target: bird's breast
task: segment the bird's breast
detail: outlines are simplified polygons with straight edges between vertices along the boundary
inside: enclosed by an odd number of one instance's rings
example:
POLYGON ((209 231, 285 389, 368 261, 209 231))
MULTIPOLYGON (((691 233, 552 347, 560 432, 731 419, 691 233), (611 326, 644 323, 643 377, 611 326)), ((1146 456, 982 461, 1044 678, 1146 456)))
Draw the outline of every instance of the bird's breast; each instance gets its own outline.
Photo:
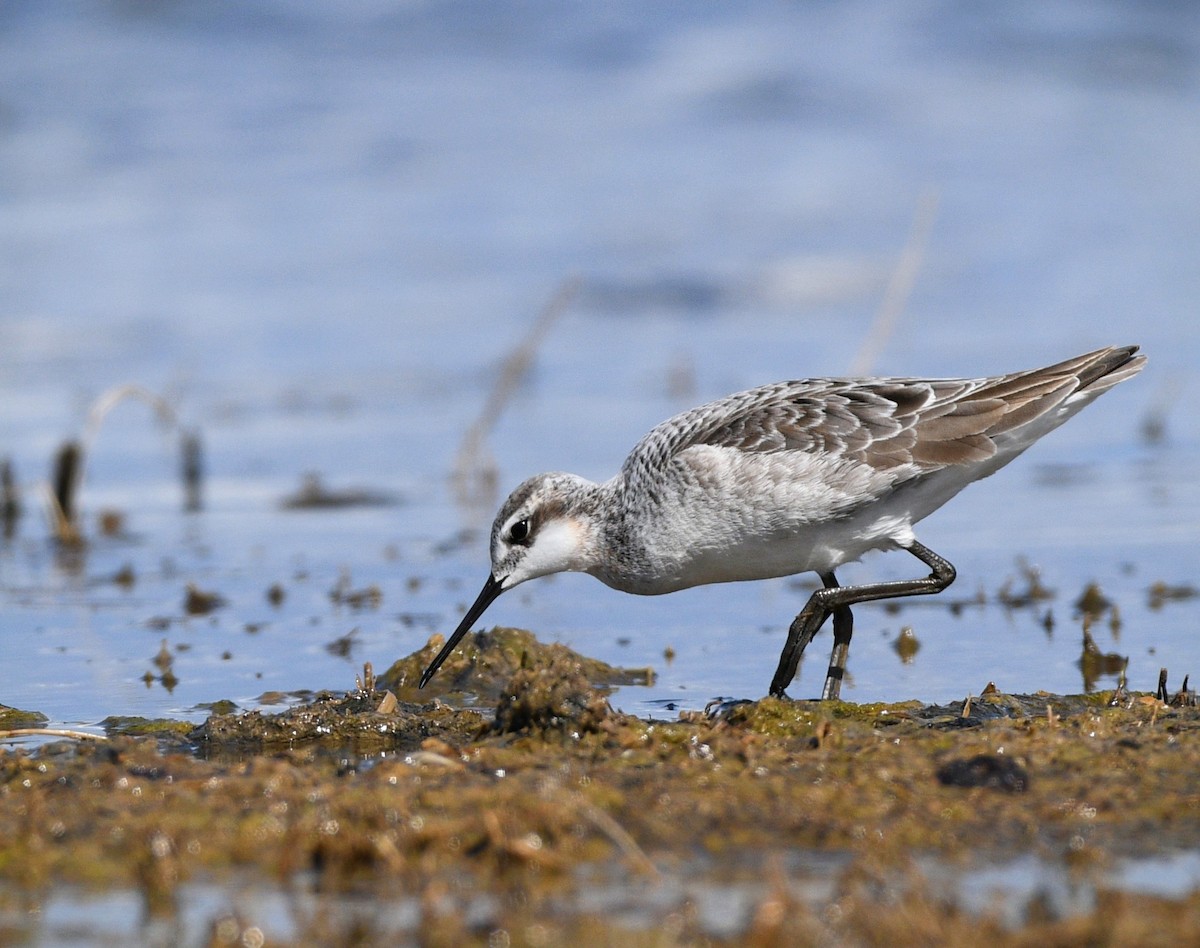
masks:
POLYGON ((602 562, 592 573, 613 587, 634 593, 659 594, 703 584, 769 578, 813 570, 826 571, 871 549, 891 547, 911 526, 881 511, 881 517, 861 516, 891 485, 867 467, 807 452, 746 453, 730 448, 700 445, 679 454, 657 478, 654 491, 625 497, 621 515, 613 525, 602 562))

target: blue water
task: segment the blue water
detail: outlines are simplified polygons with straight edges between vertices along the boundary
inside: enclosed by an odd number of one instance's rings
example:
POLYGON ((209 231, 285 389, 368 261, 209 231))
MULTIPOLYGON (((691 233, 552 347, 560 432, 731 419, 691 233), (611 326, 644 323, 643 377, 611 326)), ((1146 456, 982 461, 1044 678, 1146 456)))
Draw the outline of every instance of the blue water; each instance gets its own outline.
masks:
MULTIPOLYGON (((0 702, 47 713, 53 723, 91 727, 108 714, 205 716, 200 704, 226 698, 252 708, 270 691, 350 687, 363 660, 381 668, 454 625, 487 573, 484 535, 503 492, 533 472, 558 468, 606 479, 648 426, 690 405, 768 380, 848 372, 865 349, 906 244, 918 251, 913 286, 871 372, 970 376, 1038 365, 1108 343, 1142 343, 1152 364, 996 477, 969 490, 922 526, 921 539, 959 567, 950 597, 994 596, 1027 559, 1058 598, 1033 610, 862 607, 845 698, 947 701, 982 689, 1080 691, 1080 625, 1071 603, 1094 580, 1120 612, 1092 629, 1100 650, 1130 656, 1130 686, 1153 690, 1160 667, 1200 675, 1197 598, 1149 608, 1152 582, 1200 585, 1196 393, 1200 284, 1200 12, 1185 4, 1039 2, 988 7, 917 4, 473 4, 357 2, 6 4, 0 7, 0 454, 15 465, 27 511, 15 540, 0 544, 0 702), (89 404, 117 384, 136 383, 164 398, 206 444, 205 510, 185 515, 177 475, 177 429, 159 426, 144 403, 122 402, 92 441, 81 499, 89 552, 68 563, 49 544, 40 490, 59 442, 84 433, 89 404), (536 360, 488 439, 499 488, 480 502, 459 503, 449 478, 462 437, 483 408, 504 360, 557 289, 576 276, 581 288, 536 348, 536 360), (362 487, 399 496, 397 507, 297 513, 278 505, 313 470, 332 488, 362 487), (380 608, 350 611, 327 595, 344 574, 353 588, 379 586, 380 608), (183 616, 185 584, 219 592, 229 604, 206 618, 183 616), (142 681, 165 640, 177 686, 142 681), (890 646, 902 625, 912 625, 922 647, 909 665, 890 646), (94 518, 105 508, 125 513, 124 536, 99 537, 94 518), (1166 437, 1150 444, 1141 432, 1148 418, 1162 419, 1166 437), (137 579, 128 591, 108 579, 127 564, 137 579), (325 646, 353 632, 348 659, 325 646), (287 593, 277 608, 264 595, 277 582, 287 593), (932 213, 927 240, 919 240, 921 207, 932 213)), ((623 596, 584 576, 535 581, 495 603, 485 620, 520 626, 609 661, 658 669, 655 687, 620 691, 615 703, 644 715, 765 692, 788 623, 807 595, 791 581, 712 587, 651 599, 623 596)), ((914 575, 911 560, 897 553, 845 569, 843 582, 914 575)), ((822 635, 792 694, 816 694, 829 641, 822 635)))

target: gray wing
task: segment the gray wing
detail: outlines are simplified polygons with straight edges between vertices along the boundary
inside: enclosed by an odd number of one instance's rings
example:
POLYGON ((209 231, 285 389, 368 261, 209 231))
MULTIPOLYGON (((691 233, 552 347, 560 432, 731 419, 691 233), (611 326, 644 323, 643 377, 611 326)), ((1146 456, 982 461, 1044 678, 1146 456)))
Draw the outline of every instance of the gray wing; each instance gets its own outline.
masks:
POLYGON ((1072 394, 1083 389, 1103 390, 1141 369, 1143 357, 1133 358, 1136 346, 1095 351, 1045 368, 980 379, 818 379, 784 382, 746 391, 678 415, 648 432, 627 459, 622 471, 627 482, 640 480, 665 465, 670 458, 695 445, 711 445, 751 452, 801 451, 818 453, 865 465, 879 472, 893 472, 899 481, 948 466, 987 461, 998 452, 998 440, 1059 407, 1072 394))

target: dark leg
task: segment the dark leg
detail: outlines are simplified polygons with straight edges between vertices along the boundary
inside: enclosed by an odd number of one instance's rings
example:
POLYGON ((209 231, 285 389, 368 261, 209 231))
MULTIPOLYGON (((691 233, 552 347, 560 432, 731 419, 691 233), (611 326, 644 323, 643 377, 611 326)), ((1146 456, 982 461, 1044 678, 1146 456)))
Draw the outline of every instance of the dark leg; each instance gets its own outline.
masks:
POLYGON ((852 627, 852 620, 849 607, 860 602, 908 596, 934 594, 942 591, 953 582, 956 572, 950 563, 918 542, 914 541, 906 549, 931 568, 931 575, 921 579, 895 581, 846 587, 838 586, 832 573, 822 575, 823 588, 814 592, 804 608, 791 625, 769 693, 775 697, 786 697, 785 690, 794 678, 803 652, 829 615, 834 614, 835 645, 828 676, 823 696, 836 697, 840 689, 840 673, 833 684, 836 664, 839 672, 843 669, 852 627), (845 632, 845 642, 840 641, 839 624, 845 632), (839 612, 845 616, 842 622, 837 621, 839 612))
MULTIPOLYGON (((822 695, 822 700, 837 700, 840 695, 840 688, 845 672, 849 646, 853 630, 853 616, 849 605, 842 605, 832 611, 832 620, 834 640, 827 675, 822 695)), ((838 588, 839 584, 832 572, 820 576, 825 588, 838 588)))

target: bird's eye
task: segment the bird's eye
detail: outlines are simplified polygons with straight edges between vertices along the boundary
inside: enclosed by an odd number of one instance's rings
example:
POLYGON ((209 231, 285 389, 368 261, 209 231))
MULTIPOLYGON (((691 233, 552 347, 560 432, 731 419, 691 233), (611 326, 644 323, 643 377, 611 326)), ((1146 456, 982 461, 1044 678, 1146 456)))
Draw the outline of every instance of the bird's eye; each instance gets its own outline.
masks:
POLYGON ((529 521, 526 519, 515 522, 511 527, 509 533, 509 538, 511 542, 519 544, 523 543, 529 538, 529 521))

